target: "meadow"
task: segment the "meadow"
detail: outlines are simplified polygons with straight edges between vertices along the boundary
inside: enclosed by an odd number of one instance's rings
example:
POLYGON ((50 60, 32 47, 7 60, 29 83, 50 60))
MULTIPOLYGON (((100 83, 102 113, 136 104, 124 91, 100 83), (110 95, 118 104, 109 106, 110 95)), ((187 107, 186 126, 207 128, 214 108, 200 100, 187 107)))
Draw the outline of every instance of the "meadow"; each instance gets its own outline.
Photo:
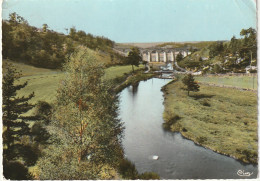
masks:
POLYGON ((248 89, 257 90, 257 75, 252 74, 250 75, 231 75, 233 76, 225 75, 219 75, 221 76, 216 75, 198 76, 194 79, 202 83, 206 83, 218 85, 223 85, 235 87, 239 88, 248 89))
MULTIPOLYGON (((51 104, 56 100, 56 92, 65 74, 62 71, 58 70, 39 68, 33 66, 20 63, 11 62, 20 73, 21 71, 21 76, 17 83, 22 83, 27 81, 28 85, 24 88, 18 91, 18 96, 26 96, 33 92, 35 93, 35 97, 33 97, 30 101, 30 103, 35 104, 39 101, 45 101, 51 104)), ((106 80, 111 80, 129 73, 133 70, 131 65, 123 65, 121 66, 112 66, 108 68, 105 69, 105 74, 103 78, 106 80)), ((135 67, 135 70, 138 70, 144 68, 144 66, 140 64, 139 68, 135 67)), ((3 72, 5 72, 5 64, 3 64, 3 72)), ((27 114, 31 114, 34 110, 30 110, 27 114)))
MULTIPOLYGON (((258 141, 257 126, 257 93, 250 91, 242 91, 237 89, 209 86, 201 84, 199 92, 191 92, 189 97, 186 90, 182 90, 183 86, 182 81, 178 80, 170 83, 163 88, 165 100, 164 104, 165 108, 164 114, 163 116, 165 121, 164 125, 165 129, 179 132, 185 137, 192 140, 196 143, 220 153, 225 154, 246 162, 257 163, 257 145, 258 141)), ((235 85, 243 85, 246 83, 241 82, 235 85)), ((236 76, 233 81, 237 80, 236 76)), ((248 79, 240 79, 244 81, 248 79)))

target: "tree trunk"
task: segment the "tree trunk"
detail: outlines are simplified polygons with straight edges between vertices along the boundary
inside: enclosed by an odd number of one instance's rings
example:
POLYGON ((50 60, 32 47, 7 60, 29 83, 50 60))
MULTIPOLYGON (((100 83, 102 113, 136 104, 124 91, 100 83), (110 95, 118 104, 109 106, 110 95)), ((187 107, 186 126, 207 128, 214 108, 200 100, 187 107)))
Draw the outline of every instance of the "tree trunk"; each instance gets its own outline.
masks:
POLYGON ((132 64, 132 69, 134 73, 134 66, 132 64))
POLYGON ((188 92, 188 97, 189 95, 189 90, 188 92))

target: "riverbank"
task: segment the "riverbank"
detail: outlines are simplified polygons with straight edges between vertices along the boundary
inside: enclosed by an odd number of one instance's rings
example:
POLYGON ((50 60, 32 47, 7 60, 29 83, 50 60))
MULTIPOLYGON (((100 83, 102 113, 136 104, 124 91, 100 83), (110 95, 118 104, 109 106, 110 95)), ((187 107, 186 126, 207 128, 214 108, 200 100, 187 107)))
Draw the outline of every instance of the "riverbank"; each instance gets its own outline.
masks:
POLYGON ((180 132, 185 137, 204 147, 208 148, 219 153, 233 157, 247 163, 257 163, 257 144, 258 140, 257 131, 257 94, 250 91, 240 91, 240 90, 223 87, 216 87, 200 84, 200 92, 194 93, 193 91, 189 97, 186 91, 182 90, 183 85, 181 81, 179 80, 170 83, 163 87, 164 97, 165 98, 164 105, 165 108, 163 116, 165 121, 164 126, 167 129, 174 132, 180 132))

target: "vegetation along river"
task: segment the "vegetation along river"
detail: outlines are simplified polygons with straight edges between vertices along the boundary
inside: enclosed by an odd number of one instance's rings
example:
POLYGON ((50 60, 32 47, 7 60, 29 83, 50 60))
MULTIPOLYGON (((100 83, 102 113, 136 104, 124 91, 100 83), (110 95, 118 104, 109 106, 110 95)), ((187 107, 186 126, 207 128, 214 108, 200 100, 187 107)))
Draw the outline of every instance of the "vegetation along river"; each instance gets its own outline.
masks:
POLYGON ((126 157, 135 164, 139 173, 148 172, 152 171, 160 175, 161 179, 216 179, 257 178, 257 165, 245 164, 232 158, 216 153, 210 150, 197 145, 193 142, 182 137, 180 133, 175 133, 164 131, 162 127, 163 120, 162 116, 164 108, 163 103, 163 94, 161 91, 161 87, 168 83, 171 80, 154 78, 146 81, 142 81, 136 86, 130 86, 124 89, 120 94, 120 110, 119 115, 124 123, 125 131, 123 142, 126 157), (158 160, 153 159, 154 155, 160 156, 158 160))

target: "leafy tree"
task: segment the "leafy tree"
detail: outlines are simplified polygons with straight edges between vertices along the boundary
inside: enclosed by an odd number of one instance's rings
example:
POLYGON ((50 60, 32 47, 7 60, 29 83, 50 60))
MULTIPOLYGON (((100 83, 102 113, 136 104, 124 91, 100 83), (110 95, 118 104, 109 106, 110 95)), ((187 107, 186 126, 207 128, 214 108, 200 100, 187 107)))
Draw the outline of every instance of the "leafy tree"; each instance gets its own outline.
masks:
POLYGON ((48 25, 47 24, 43 24, 43 32, 47 32, 48 28, 48 25))
POLYGON ((252 28, 248 28, 250 29, 242 29, 240 33, 241 36, 243 36, 242 42, 242 46, 239 51, 240 57, 244 58, 246 61, 248 66, 253 59, 257 60, 257 47, 256 34, 256 30, 252 28))
POLYGON ((212 72, 215 73, 221 73, 222 71, 222 69, 220 65, 219 64, 215 64, 213 67, 213 68, 212 72))
MULTIPOLYGON (((27 116, 27 117, 22 115, 31 109, 35 106, 27 102, 35 95, 32 93, 27 97, 17 97, 17 91, 23 88, 27 85, 27 82, 20 84, 14 84, 19 78, 19 74, 11 64, 7 64, 7 69, 3 77, 3 105, 2 109, 3 113, 3 129, 4 127, 3 136, 3 156, 5 160, 4 164, 9 164, 3 166, 7 168, 15 164, 17 169, 25 169, 18 164, 20 163, 16 163, 10 164, 18 159, 23 161, 25 165, 34 165, 37 159, 37 155, 34 154, 33 149, 28 145, 22 144, 22 138, 30 135, 29 121, 35 120, 36 118, 32 116, 31 117, 27 116)), ((14 179, 22 179, 18 177, 14 179)), ((4 172, 4 175, 9 174, 4 172)))
POLYGON ((209 51, 210 49, 209 53, 209 57, 212 58, 216 56, 221 54, 222 53, 224 49, 223 42, 216 42, 214 43, 209 46, 209 51))
POLYGON ((183 84, 187 87, 183 89, 188 91, 188 95, 189 97, 189 93, 190 91, 197 92, 199 91, 199 87, 200 87, 196 81, 195 83, 194 76, 193 78, 192 74, 189 74, 185 76, 182 80, 183 84))
POLYGON ((140 56, 140 52, 138 48, 134 47, 135 48, 132 48, 127 57, 127 61, 129 65, 130 64, 132 65, 132 69, 134 73, 134 66, 138 67, 141 61, 142 61, 142 57, 140 56))
POLYGON ((176 57, 176 61, 179 62, 183 59, 183 56, 181 52, 179 52, 176 57))
POLYGON ((72 55, 66 63, 64 69, 67 75, 60 85, 58 91, 56 107, 54 107, 53 119, 47 129, 51 135, 51 144, 48 148, 44 150, 44 155, 37 164, 40 171, 39 179, 100 179, 102 170, 106 164, 113 168, 117 166, 122 155, 122 151, 120 147, 121 140, 122 126, 120 122, 117 118, 117 97, 108 90, 112 89, 106 83, 101 81, 101 78, 104 74, 104 67, 95 60, 94 52, 85 49, 81 49, 72 55))
POLYGON ((232 54, 236 54, 239 50, 241 45, 240 41, 237 39, 236 38, 234 35, 231 39, 231 40, 228 46, 229 49, 232 54))

